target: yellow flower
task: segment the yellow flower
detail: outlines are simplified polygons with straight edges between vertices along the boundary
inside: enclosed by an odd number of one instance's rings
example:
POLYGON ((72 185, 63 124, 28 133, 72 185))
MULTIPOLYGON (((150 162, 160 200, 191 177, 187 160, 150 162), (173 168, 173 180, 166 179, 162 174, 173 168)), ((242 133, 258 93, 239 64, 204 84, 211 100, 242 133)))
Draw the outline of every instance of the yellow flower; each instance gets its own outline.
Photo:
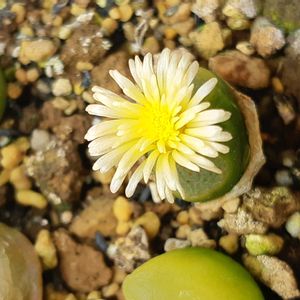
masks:
POLYGON ((176 164, 199 173, 202 168, 218 174, 222 171, 211 161, 221 153, 228 153, 230 148, 222 143, 232 139, 232 135, 216 125, 229 119, 232 114, 221 109, 209 109, 210 103, 203 100, 212 91, 218 81, 215 77, 205 82, 195 93, 193 82, 199 67, 196 61, 192 62, 189 54, 181 54, 165 49, 159 56, 154 67, 152 54, 147 54, 142 62, 137 56, 129 61, 129 67, 135 83, 130 80, 115 70, 109 72, 126 96, 122 97, 110 91, 100 87, 93 87, 94 98, 102 104, 91 104, 86 109, 89 114, 107 118, 89 129, 85 137, 90 142, 89 151, 91 155, 99 157, 92 168, 104 173, 116 166, 116 171, 112 179, 110 187, 112 192, 116 192, 121 186, 129 171, 139 162, 138 166, 132 174, 125 191, 127 198, 132 196, 139 182, 143 179, 147 183, 152 173, 155 180, 157 189, 160 199, 166 199, 170 202, 174 202, 173 192, 177 191, 184 200, 184 193, 179 182, 176 164))

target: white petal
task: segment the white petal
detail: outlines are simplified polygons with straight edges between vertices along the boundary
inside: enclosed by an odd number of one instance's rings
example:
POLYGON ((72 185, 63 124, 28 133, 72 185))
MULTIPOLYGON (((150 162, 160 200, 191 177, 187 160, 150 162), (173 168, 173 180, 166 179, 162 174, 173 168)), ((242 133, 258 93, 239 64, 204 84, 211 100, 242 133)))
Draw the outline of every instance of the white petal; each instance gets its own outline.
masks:
POLYGON ((218 168, 217 168, 213 162, 204 157, 200 155, 193 155, 195 156, 190 156, 190 159, 196 164, 202 168, 215 173, 220 174, 223 172, 218 168))
POLYGON ((169 161, 169 154, 164 154, 160 156, 157 163, 161 163, 162 164, 162 168, 165 176, 165 180, 167 185, 170 190, 175 191, 176 189, 176 183, 174 179, 174 177, 172 173, 169 161))
POLYGON ((156 162, 159 155, 159 153, 156 149, 155 151, 152 151, 148 157, 146 159, 146 163, 143 171, 144 181, 147 183, 151 174, 153 168, 156 162))
POLYGON ((115 173, 113 177, 110 185, 110 189, 112 193, 116 193, 120 188, 124 181, 127 175, 127 173, 124 174, 120 177, 114 176, 117 174, 115 173))
POLYGON ((170 56, 171 51, 167 48, 165 48, 159 56, 157 64, 157 78, 160 91, 162 94, 165 90, 166 80, 166 72, 168 68, 169 64, 170 56))
POLYGON ((109 73, 121 88, 123 90, 124 94, 131 98, 137 102, 143 104, 147 102, 147 101, 139 88, 130 80, 126 77, 124 76, 116 70, 111 70, 109 73))
POLYGON ((217 79, 215 78, 211 78, 211 79, 205 82, 197 91, 189 103, 189 107, 199 104, 209 93, 213 90, 217 83, 217 79))
POLYGON ((169 203, 174 203, 175 200, 173 194, 171 190, 166 186, 165 188, 165 192, 166 198, 169 203))
POLYGON ((156 203, 161 203, 162 199, 159 196, 156 183, 154 182, 150 182, 149 185, 150 190, 153 202, 156 203))
POLYGON ((205 102, 198 105, 192 107, 186 110, 182 113, 181 113, 179 117, 180 117, 179 121, 175 124, 175 128, 176 130, 183 127, 185 125, 191 121, 195 119, 196 114, 200 113, 200 112, 206 108, 209 103, 205 102))
POLYGON ((92 156, 97 156, 102 155, 112 148, 113 144, 116 143, 116 139, 118 139, 114 136, 110 136, 103 138, 103 137, 93 140, 88 146, 89 150, 89 154, 92 156))
POLYGON ((209 145, 215 149, 217 151, 221 153, 226 154, 230 151, 230 148, 228 146, 215 142, 209 142, 209 145))
POLYGON ((129 62, 129 68, 132 76, 135 81, 138 85, 141 90, 142 88, 140 77, 138 74, 138 73, 135 61, 132 59, 130 59, 129 62))
POLYGON ((202 155, 214 158, 218 156, 218 152, 217 151, 214 147, 210 146, 210 142, 205 142, 201 140, 191 136, 185 136, 183 137, 182 138, 184 143, 186 143, 188 147, 192 149, 202 155))
POLYGON ((104 173, 108 171, 120 161, 118 160, 122 157, 123 153, 122 149, 116 149, 102 156, 94 163, 93 168, 94 171, 99 170, 100 170, 100 172, 104 173))
POLYGON ((119 118, 120 116, 117 112, 106 106, 98 104, 91 104, 86 107, 86 110, 89 114, 99 116, 111 118, 119 118))
POLYGON ((172 150, 172 155, 175 161, 175 162, 184 167, 193 171, 198 172, 200 170, 198 166, 190 161, 188 157, 179 153, 178 151, 174 150, 173 152, 172 150))
POLYGON ((217 136, 219 136, 222 131, 222 128, 219 126, 204 126, 206 127, 188 128, 185 130, 185 134, 194 136, 202 138, 213 138, 217 136))
POLYGON ((195 77, 199 69, 199 65, 197 61, 194 61, 189 67, 183 80, 183 84, 188 85, 190 85, 193 80, 195 77))
POLYGON ((195 154, 195 152, 191 149, 192 148, 188 146, 183 143, 179 142, 178 141, 176 149, 180 152, 182 152, 183 155, 188 155, 195 154))
POLYGON ((198 113, 196 117, 191 124, 188 125, 196 127, 212 125, 226 121, 231 118, 231 113, 223 110, 221 109, 211 109, 209 110, 203 111, 198 113))
POLYGON ((222 132, 217 135, 212 137, 209 137, 205 138, 209 141, 218 142, 226 142, 231 140, 232 139, 232 135, 228 132, 224 132, 224 131, 222 132))
POLYGON ((120 120, 111 120, 107 121, 103 121, 97 124, 92 126, 87 132, 84 138, 88 141, 90 141, 96 138, 109 134, 115 133, 116 131, 116 126, 120 125, 123 122, 120 120))
POLYGON ((122 157, 118 165, 115 175, 116 177, 120 177, 124 175, 122 174, 127 174, 133 166, 145 153, 149 151, 148 149, 145 150, 141 152, 140 150, 139 152, 139 146, 140 145, 136 144, 128 150, 122 157))
POLYGON ((125 193, 128 198, 132 196, 133 195, 136 188, 139 182, 142 180, 143 176, 143 169, 145 165, 146 161, 143 161, 137 168, 131 176, 127 186, 125 190, 125 193))
POLYGON ((163 200, 166 198, 165 191, 166 184, 165 182, 164 175, 163 171, 162 164, 157 162, 155 170, 156 182, 158 193, 160 198, 163 200))

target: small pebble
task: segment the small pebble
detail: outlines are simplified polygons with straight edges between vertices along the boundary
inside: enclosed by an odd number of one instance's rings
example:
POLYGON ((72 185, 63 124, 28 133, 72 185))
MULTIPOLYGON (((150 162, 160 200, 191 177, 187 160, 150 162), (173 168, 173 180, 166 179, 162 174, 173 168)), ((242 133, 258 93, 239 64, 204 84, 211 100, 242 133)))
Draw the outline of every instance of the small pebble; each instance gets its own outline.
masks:
POLYGON ((250 42, 246 41, 241 41, 237 43, 236 48, 238 50, 244 54, 248 55, 249 56, 253 55, 255 52, 255 50, 253 46, 250 42))
POLYGON ((131 202, 126 198, 121 196, 119 196, 114 202, 113 208, 113 212, 118 221, 125 221, 123 222, 129 221, 131 216, 133 212, 133 206, 131 202))
POLYGON ((232 17, 227 19, 227 24, 230 29, 235 30, 243 30, 247 29, 251 26, 251 22, 247 19, 241 18, 232 18, 232 17))
POLYGON ((240 199, 238 198, 233 198, 235 199, 231 199, 225 202, 222 206, 223 210, 228 213, 235 213, 237 210, 240 204, 240 199))
POLYGON ((18 81, 19 82, 24 85, 26 85, 28 83, 27 72, 22 68, 18 68, 15 72, 15 76, 18 81))
POLYGON ((60 78, 56 80, 55 80, 52 85, 52 93, 56 96, 67 96, 71 94, 72 90, 72 86, 69 80, 70 79, 64 78, 60 78))
POLYGON ((38 233, 35 244, 35 249, 37 253, 41 259, 44 267, 46 269, 52 269, 56 267, 58 263, 56 249, 53 242, 49 231, 45 229, 43 229, 38 233))
POLYGON ((41 151, 45 149, 50 141, 50 133, 49 135, 48 131, 39 129, 34 129, 31 135, 30 142, 31 148, 35 151, 41 151))
POLYGON ((102 29, 106 31, 105 32, 108 36, 112 34, 117 30, 118 26, 118 22, 115 20, 111 18, 106 18, 102 21, 101 26, 102 24, 102 29))
POLYGON ((290 216, 287 221, 285 225, 285 227, 288 232, 291 236, 295 238, 299 238, 300 240, 300 212, 296 212, 290 216))
POLYGON ((155 37, 153 36, 151 36, 146 38, 142 48, 143 52, 146 53, 151 52, 149 53, 155 54, 159 52, 160 51, 160 47, 159 43, 155 37))
POLYGON ((172 40, 176 37, 177 33, 177 32, 174 28, 170 27, 166 27, 164 30, 164 34, 166 38, 167 39, 172 40))
POLYGON ((119 290, 119 286, 118 284, 114 282, 109 285, 102 288, 102 292, 103 296, 108 298, 114 296, 117 292, 119 290))
POLYGON ((27 64, 31 62, 31 61, 36 62, 41 62, 46 60, 52 56, 53 56, 57 49, 55 45, 52 40, 42 39, 38 39, 40 40, 35 40, 31 41, 27 40, 22 41, 20 48, 19 57, 20 62, 24 64, 27 64))
POLYGON ((109 16, 113 19, 116 20, 120 19, 121 16, 120 11, 118 7, 116 7, 112 8, 109 12, 109 16))
POLYGON ((2 171, 1 169, 0 176, 0 187, 4 185, 9 181, 10 177, 10 175, 11 171, 8 169, 3 169, 2 171))
POLYGON ((86 9, 80 6, 75 3, 74 2, 71 6, 71 8, 70 12, 72 15, 77 16, 84 15, 86 13, 86 9))
POLYGON ((211 57, 215 55, 225 47, 221 26, 218 22, 212 22, 204 25, 201 31, 194 31, 190 32, 189 37, 192 40, 194 47, 197 51, 199 55, 205 59, 209 59, 211 57))
POLYGON ((278 185, 283 186, 289 186, 293 185, 293 178, 290 171, 288 170, 277 170, 275 174, 275 178, 278 185))
POLYGON ((23 22, 25 18, 26 14, 26 10, 24 4, 20 3, 14 3, 11 7, 10 11, 16 15, 16 16, 15 20, 17 24, 19 24, 23 22))
POLYGON ((182 211, 180 212, 179 212, 176 218, 177 222, 182 225, 187 224, 189 221, 189 215, 187 211, 182 211))
POLYGON ((94 291, 90 292, 87 296, 86 300, 101 300, 101 296, 102 296, 100 291, 94 291))
POLYGON ((70 211, 65 211, 61 214, 60 218, 62 223, 65 224, 70 224, 73 218, 73 213, 70 211))
POLYGON ((53 107, 63 111, 68 108, 69 104, 70 104, 68 100, 62 97, 55 97, 52 101, 53 107))
POLYGON ((28 69, 26 73, 27 79, 30 82, 34 82, 38 79, 40 74, 39 75, 39 70, 36 68, 31 68, 29 69, 28 69))
POLYGON ((77 110, 78 106, 78 102, 75 100, 71 100, 70 99, 69 104, 64 110, 65 115, 71 115, 77 110))
POLYGON ((119 221, 116 228, 116 233, 119 235, 123 235, 123 236, 127 234, 129 231, 131 227, 131 224, 129 222, 119 221))
POLYGON ((176 249, 187 248, 185 247, 190 247, 191 245, 190 241, 186 240, 184 240, 173 238, 168 238, 165 243, 164 246, 164 251, 166 252, 171 251, 176 249))
POLYGON ((160 228, 160 220, 156 214, 150 211, 144 214, 135 221, 134 225, 141 225, 144 229, 149 239, 151 239, 157 236, 158 233, 160 228))
POLYGON ((24 153, 28 150, 30 149, 30 143, 27 137, 19 137, 15 142, 14 144, 17 146, 20 151, 24 153))
POLYGON ((121 285, 124 280, 127 274, 123 269, 116 267, 115 269, 114 267, 114 271, 113 282, 120 283, 121 285))
POLYGON ((81 95, 83 93, 84 89, 83 84, 82 86, 82 82, 76 82, 74 85, 74 93, 77 95, 81 95))
POLYGON ((227 234, 229 235, 222 236, 219 241, 219 245, 229 254, 231 255, 237 252, 237 251, 239 247, 239 236, 236 234, 227 234))
POLYGON ((122 22, 126 22, 131 18, 133 14, 133 10, 131 6, 128 4, 124 5, 119 6, 120 19, 122 22))
POLYGON ((95 239, 96 244, 101 251, 105 253, 107 250, 108 246, 107 242, 103 236, 104 235, 102 235, 98 232, 96 232, 95 239))
POLYGON ((77 299, 74 294, 71 293, 67 295, 64 299, 65 300, 77 300, 77 299))
POLYGON ((201 216, 201 212, 195 207, 194 206, 190 207, 188 211, 189 215, 190 223, 195 225, 199 225, 202 226, 204 222, 201 216))
POLYGON ((20 191, 16 191, 16 193, 15 197, 17 202, 22 205, 27 206, 31 206, 36 208, 41 209, 45 208, 47 205, 47 201, 45 197, 41 194, 37 192, 30 190, 18 190, 20 191))
MULTIPOLYGON (((95 101, 91 93, 87 91, 84 91, 82 94, 82 96, 83 100, 89 104, 94 104, 95 102, 95 101)), ((113 169, 110 170, 114 171, 113 169)), ((111 181, 107 182, 110 183, 110 182, 111 181)))
POLYGON ((256 256, 261 255, 275 255, 279 253, 283 247, 284 241, 280 236, 273 234, 264 235, 254 234, 250 234, 245 236, 245 248, 248 250, 249 254, 256 256))
POLYGON ((80 71, 88 71, 93 69, 93 64, 89 63, 90 62, 78 61, 76 64, 76 69, 80 71))
POLYGON ((26 166, 22 165, 15 168, 11 171, 9 181, 12 183, 16 190, 27 190, 31 188, 31 182, 27 176, 26 173, 25 167, 26 166))
POLYGON ((4 169, 12 169, 16 167, 23 159, 23 155, 22 151, 18 148, 16 144, 15 143, 4 147, 1 150, 1 156, 2 156, 1 160, 1 164, 4 169))
POLYGON ((284 92, 284 87, 281 81, 278 77, 272 77, 271 82, 272 82, 272 86, 275 92, 281 94, 284 92))
POLYGON ((189 236, 191 229, 191 227, 187 224, 179 226, 176 232, 176 238, 181 239, 185 239, 189 236))
POLYGON ((21 96, 23 89, 18 83, 10 82, 9 84, 8 82, 7 89, 7 93, 8 97, 14 100, 19 98, 21 96))
POLYGON ((67 40, 69 38, 72 33, 72 29, 70 27, 66 26, 61 26, 58 33, 58 38, 63 40, 67 40))

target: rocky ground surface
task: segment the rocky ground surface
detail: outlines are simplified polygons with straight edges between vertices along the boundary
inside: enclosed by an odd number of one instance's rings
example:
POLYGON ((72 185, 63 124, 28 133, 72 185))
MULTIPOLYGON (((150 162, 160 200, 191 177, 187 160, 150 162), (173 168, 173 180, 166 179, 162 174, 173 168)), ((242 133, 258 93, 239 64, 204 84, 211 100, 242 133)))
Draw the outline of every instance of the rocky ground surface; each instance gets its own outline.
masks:
POLYGON ((197 0, 193 1, 163 0, 148 1, 144 0, 40 0, 0 0, 0 65, 8 79, 8 100, 6 112, 0 126, 0 221, 18 228, 32 241, 44 267, 44 291, 46 300, 115 299, 122 300, 121 284, 126 274, 148 259, 162 252, 191 245, 214 248, 227 253, 246 266, 261 284, 267 300, 299 298, 300 274, 300 154, 299 150, 300 142, 300 2, 296 0, 197 0), (267 161, 255 181, 253 189, 248 193, 213 210, 203 205, 194 206, 177 199, 175 206, 168 203, 154 204, 151 186, 140 185, 132 199, 126 199, 123 192, 111 194, 108 187, 113 174, 102 174, 91 171, 92 160, 87 153, 87 146, 83 138, 86 131, 95 120, 84 112, 86 105, 94 102, 90 88, 96 84, 120 92, 108 75, 108 70, 116 68, 124 74, 128 74, 127 61, 133 54, 157 53, 166 47, 173 49, 183 47, 193 53, 202 66, 208 67, 237 88, 254 99, 260 116, 262 134, 267 161))

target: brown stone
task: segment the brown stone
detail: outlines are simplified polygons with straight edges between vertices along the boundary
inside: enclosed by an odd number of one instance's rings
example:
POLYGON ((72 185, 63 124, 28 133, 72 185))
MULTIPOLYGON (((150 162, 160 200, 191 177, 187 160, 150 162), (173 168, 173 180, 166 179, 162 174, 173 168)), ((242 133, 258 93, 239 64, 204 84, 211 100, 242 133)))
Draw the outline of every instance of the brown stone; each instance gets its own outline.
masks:
POLYGON ((55 139, 48 143, 47 147, 41 151, 39 151, 29 157, 26 163, 27 174, 34 178, 36 184, 44 195, 54 204, 59 204, 63 201, 72 202, 78 200, 80 195, 81 189, 83 183, 82 178, 83 174, 83 170, 76 144, 70 140, 64 143, 55 139))
POLYGON ((75 242, 64 230, 59 230, 54 233, 54 239, 59 255, 59 267, 64 280, 69 287, 75 291, 82 292, 88 292, 99 289, 101 287, 106 285, 110 282, 112 275, 112 271, 106 265, 102 253, 87 245, 83 245, 75 242))
POLYGON ((251 212, 255 219, 265 223, 272 227, 277 228, 281 226, 293 212, 299 210, 300 206, 300 198, 290 192, 287 188, 283 187, 278 187, 271 189, 262 189, 257 188, 249 192, 243 196, 243 204, 245 208, 251 212))
POLYGON ((113 205, 114 201, 110 198, 103 198, 99 197, 91 201, 87 207, 73 219, 73 221, 70 226, 69 230, 73 233, 79 237, 84 238, 94 238, 96 233, 96 232, 100 232, 103 236, 111 236, 115 235, 116 225, 117 227, 117 221, 113 213, 113 205))
POLYGON ((209 63, 210 69, 222 78, 232 84, 253 89, 259 89, 268 87, 270 78, 270 71, 264 60, 260 59, 261 58, 250 57, 238 51, 234 50, 230 50, 222 53, 214 57, 210 58, 209 63))
POLYGON ((94 64, 100 61, 101 58, 105 55, 106 51, 103 46, 102 34, 98 25, 88 24, 84 24, 76 29, 71 36, 66 42, 62 48, 61 55, 61 59, 67 67, 75 68, 78 61, 90 62, 90 63, 94 64))
POLYGON ((130 75, 128 65, 128 54, 123 51, 119 51, 106 57, 106 59, 98 65, 91 71, 92 81, 93 85, 97 85, 112 91, 118 94, 121 94, 121 89, 111 77, 109 74, 109 70, 117 69, 123 75, 130 78, 130 75))

